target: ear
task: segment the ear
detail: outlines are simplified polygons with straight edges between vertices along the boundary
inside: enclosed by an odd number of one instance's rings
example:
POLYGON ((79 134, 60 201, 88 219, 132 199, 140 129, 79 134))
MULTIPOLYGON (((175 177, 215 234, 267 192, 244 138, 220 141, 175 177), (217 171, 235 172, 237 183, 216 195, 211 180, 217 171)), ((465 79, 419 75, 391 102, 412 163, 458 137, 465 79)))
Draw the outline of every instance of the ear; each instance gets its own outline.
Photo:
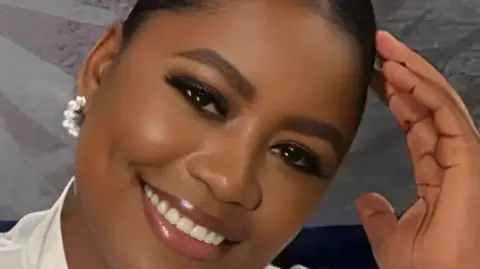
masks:
POLYGON ((98 90, 112 63, 116 57, 120 53, 122 40, 122 24, 114 24, 107 29, 90 51, 79 71, 76 81, 76 85, 77 95, 84 96, 89 100, 95 91, 98 90))

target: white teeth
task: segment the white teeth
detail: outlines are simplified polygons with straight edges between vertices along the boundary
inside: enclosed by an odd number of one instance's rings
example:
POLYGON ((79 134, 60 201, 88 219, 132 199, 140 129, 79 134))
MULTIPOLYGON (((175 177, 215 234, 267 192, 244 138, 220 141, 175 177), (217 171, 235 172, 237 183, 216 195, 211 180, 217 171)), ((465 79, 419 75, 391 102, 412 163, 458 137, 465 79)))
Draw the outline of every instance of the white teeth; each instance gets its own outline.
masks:
POLYGON ((213 241, 216 235, 214 232, 210 232, 203 240, 204 242, 208 244, 212 244, 213 241))
POLYGON ((145 193, 146 193, 148 198, 151 198, 153 194, 153 192, 149 186, 147 185, 145 185, 145 193))
POLYGON ((152 204, 156 206, 159 202, 159 198, 157 194, 153 194, 150 199, 151 199, 152 204))
POLYGON ((217 234, 215 232, 209 231, 204 227, 199 225, 196 225, 193 221, 186 217, 181 216, 178 210, 174 208, 171 208, 170 204, 166 201, 162 201, 157 194, 155 194, 149 185, 145 185, 144 190, 145 193, 151 202, 156 208, 159 213, 169 222, 181 231, 199 241, 202 241, 208 244, 219 246, 225 239, 224 237, 217 234))
POLYGON ((165 219, 167 219, 171 224, 175 225, 179 222, 180 218, 180 215, 178 211, 174 208, 172 208, 164 215, 165 219))
POLYGON ((194 229, 190 232, 190 236, 191 236, 196 239, 202 242, 207 234, 207 229, 199 225, 198 225, 193 228, 194 229))
POLYGON ((160 201, 157 206, 157 210, 161 215, 165 215, 168 211, 169 210, 169 206, 168 202, 164 201, 160 201))
POLYGON ((214 239, 212 243, 215 245, 217 245, 217 246, 222 243, 225 239, 223 236, 217 235, 214 239))
POLYGON ((191 232, 194 227, 195 223, 194 225, 193 221, 185 217, 182 217, 178 223, 177 223, 176 227, 181 231, 188 234, 191 232))

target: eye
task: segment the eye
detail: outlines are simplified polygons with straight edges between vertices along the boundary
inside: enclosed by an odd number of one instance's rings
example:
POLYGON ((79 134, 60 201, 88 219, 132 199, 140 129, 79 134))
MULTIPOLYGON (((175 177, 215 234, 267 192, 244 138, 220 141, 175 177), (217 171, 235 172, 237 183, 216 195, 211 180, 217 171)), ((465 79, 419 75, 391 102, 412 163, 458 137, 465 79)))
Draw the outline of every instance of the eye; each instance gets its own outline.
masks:
POLYGON ((294 142, 282 142, 271 147, 271 152, 276 155, 282 158, 283 162, 294 169, 302 173, 313 176, 321 177, 325 177, 325 176, 322 170, 320 159, 317 155, 310 150, 305 147, 298 144, 294 142))
POLYGON ((219 120, 223 120, 227 118, 228 109, 226 99, 217 90, 210 86, 193 78, 182 76, 174 76, 170 77, 166 77, 166 82, 177 90, 183 95, 185 99, 204 115, 219 120))

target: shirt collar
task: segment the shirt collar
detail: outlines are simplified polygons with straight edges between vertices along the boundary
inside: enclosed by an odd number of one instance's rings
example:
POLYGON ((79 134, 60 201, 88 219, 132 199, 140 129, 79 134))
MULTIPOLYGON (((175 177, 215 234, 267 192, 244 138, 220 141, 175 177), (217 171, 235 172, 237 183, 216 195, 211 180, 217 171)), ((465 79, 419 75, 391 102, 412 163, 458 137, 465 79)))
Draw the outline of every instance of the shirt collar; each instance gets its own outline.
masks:
POLYGON ((74 178, 72 178, 63 191, 61 195, 52 208, 47 211, 33 232, 26 246, 23 261, 27 268, 38 269, 68 269, 64 250, 61 229, 61 214, 64 202, 69 191, 74 184, 74 178))

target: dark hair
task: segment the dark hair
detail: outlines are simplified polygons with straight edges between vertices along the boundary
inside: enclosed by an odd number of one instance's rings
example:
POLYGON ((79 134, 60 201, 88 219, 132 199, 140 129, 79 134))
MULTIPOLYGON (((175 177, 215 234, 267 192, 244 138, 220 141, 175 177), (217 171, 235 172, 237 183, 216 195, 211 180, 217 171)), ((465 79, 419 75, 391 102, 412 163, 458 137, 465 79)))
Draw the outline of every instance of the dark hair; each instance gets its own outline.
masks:
MULTIPOLYGON (((359 123, 363 114, 367 94, 367 90, 371 80, 376 51, 375 44, 376 23, 372 4, 370 0, 292 0, 314 5, 321 9, 328 9, 326 10, 321 10, 332 23, 347 33, 359 50, 361 74, 360 81, 361 96, 359 102, 359 123)), ((130 41, 140 26, 148 17, 152 13, 158 11, 181 12, 206 8, 214 2, 207 0, 138 0, 128 17, 123 24, 123 39, 124 45, 130 41)))

